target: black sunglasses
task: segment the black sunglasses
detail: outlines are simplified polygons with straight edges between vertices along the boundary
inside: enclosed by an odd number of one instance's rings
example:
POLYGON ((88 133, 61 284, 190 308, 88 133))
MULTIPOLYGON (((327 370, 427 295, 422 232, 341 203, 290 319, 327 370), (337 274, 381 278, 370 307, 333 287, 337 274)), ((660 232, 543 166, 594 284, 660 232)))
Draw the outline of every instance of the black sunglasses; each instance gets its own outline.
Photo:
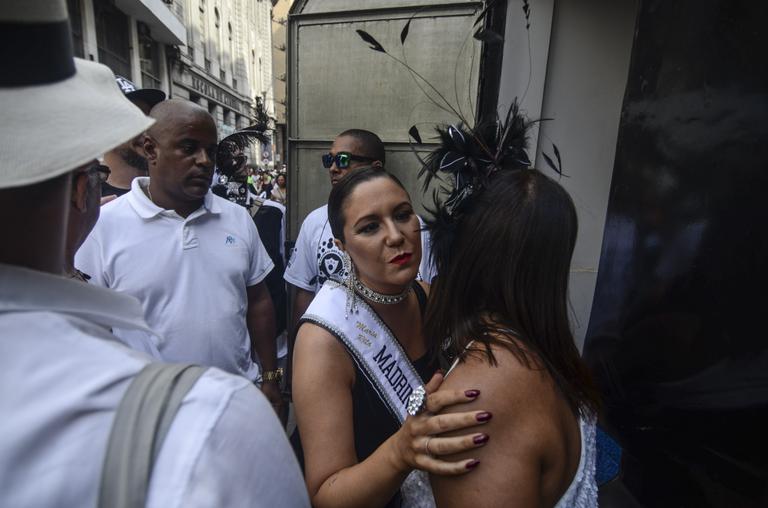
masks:
POLYGON ((331 167, 335 161, 337 169, 347 169, 353 160, 365 162, 372 162, 376 160, 375 158, 355 155, 348 152, 340 152, 334 155, 330 153, 324 154, 322 156, 322 160, 323 166, 327 169, 331 168, 331 167))

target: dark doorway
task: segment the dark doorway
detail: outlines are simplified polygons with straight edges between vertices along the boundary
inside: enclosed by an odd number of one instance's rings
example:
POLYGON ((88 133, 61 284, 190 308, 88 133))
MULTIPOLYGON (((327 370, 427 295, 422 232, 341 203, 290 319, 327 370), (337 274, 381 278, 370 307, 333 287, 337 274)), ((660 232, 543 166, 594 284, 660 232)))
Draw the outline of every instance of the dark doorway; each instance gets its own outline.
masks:
POLYGON ((768 130, 768 66, 764 60, 768 43, 768 3, 732 0, 642 1, 622 115, 596 291, 584 352, 604 392, 606 421, 626 448, 624 483, 644 506, 705 507, 768 506, 768 322, 768 130))

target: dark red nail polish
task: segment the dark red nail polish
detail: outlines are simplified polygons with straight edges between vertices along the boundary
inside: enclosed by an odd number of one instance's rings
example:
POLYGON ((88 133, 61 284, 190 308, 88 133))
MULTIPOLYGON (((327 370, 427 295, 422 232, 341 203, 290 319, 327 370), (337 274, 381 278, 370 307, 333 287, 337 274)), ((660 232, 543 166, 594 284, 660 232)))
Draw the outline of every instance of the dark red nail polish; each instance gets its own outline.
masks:
POLYGON ((476 398, 480 394, 479 390, 469 390, 465 391, 465 396, 469 397, 470 398, 476 398))
POLYGON ((489 421, 492 417, 492 414, 489 412, 481 412, 476 415, 476 417, 477 421, 481 422, 485 422, 489 421))
POLYGON ((484 434, 479 434, 473 438, 473 442, 478 445, 486 443, 489 440, 489 436, 484 434))
POLYGON ((478 460, 473 460, 466 464, 466 468, 469 469, 473 469, 479 465, 480 461, 478 460))

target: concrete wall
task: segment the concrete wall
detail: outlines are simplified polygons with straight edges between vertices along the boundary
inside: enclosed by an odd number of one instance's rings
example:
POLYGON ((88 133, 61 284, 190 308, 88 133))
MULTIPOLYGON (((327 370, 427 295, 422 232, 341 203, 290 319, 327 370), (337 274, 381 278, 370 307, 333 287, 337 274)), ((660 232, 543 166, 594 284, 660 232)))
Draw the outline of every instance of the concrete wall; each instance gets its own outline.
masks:
MULTIPOLYGON (((559 181, 570 193, 576 205, 579 219, 579 234, 573 258, 570 293, 573 329, 578 345, 582 347, 589 319, 596 282, 621 110, 626 85, 632 47, 638 0, 556 0, 553 9, 551 0, 531 1, 531 51, 533 56, 532 79, 524 104, 530 115, 553 119, 542 124, 538 136, 536 166, 555 176, 547 167, 541 155, 542 150, 552 155, 552 142, 556 143, 563 157, 564 172, 569 176, 559 181), (548 51, 546 47, 547 12, 552 14, 548 51), (546 80, 541 79, 542 66, 546 61, 546 80)), ((521 95, 527 82, 526 70, 530 67, 521 32, 523 13, 511 2, 509 6, 504 68, 499 105, 509 104, 514 96, 521 95)))

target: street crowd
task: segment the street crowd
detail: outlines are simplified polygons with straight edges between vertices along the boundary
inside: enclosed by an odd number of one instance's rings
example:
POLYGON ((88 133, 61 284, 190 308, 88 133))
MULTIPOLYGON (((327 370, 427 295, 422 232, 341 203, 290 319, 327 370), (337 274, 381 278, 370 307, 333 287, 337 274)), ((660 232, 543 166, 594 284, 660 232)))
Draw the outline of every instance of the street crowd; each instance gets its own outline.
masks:
POLYGON ((567 318, 567 280, 577 227, 573 202, 560 185, 528 165, 516 115, 488 131, 446 125, 441 131, 443 142, 424 163, 426 179, 450 174, 454 186, 430 218, 417 216, 411 194, 386 167, 385 145, 376 133, 352 125, 338 135, 316 165, 328 173, 332 188, 327 203, 305 217, 293 251, 285 253, 286 174, 269 175, 247 164, 248 131, 222 141, 209 111, 187 100, 167 98, 161 90, 142 89, 99 64, 72 58, 65 1, 4 2, 0 7, 4 38, 31 47, 22 57, 40 62, 0 78, 0 107, 4 116, 0 145, 0 207, 5 218, 0 256, 0 409, 4 419, 0 441, 0 506, 596 506, 595 425, 600 401, 574 344, 567 318), (286 436, 286 376, 290 370, 297 430, 286 436))

